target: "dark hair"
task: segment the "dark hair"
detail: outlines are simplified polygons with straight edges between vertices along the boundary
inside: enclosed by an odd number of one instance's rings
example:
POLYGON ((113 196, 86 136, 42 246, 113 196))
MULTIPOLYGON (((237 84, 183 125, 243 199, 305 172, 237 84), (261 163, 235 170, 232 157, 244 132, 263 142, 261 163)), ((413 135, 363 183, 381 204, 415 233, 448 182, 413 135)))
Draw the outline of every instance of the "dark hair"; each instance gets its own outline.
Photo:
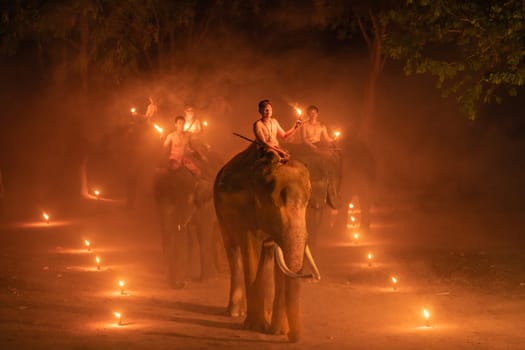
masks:
POLYGON ((258 104, 258 107, 259 113, 263 113, 262 112, 264 109, 268 104, 271 105, 271 104, 270 100, 266 99, 265 100, 261 100, 258 104))
POLYGON ((311 110, 316 110, 318 113, 319 111, 318 107, 314 105, 310 105, 307 109, 308 114, 311 110))
POLYGON ((174 118, 174 123, 177 123, 178 120, 183 120, 185 123, 185 118, 186 117, 182 116, 179 115, 174 118))

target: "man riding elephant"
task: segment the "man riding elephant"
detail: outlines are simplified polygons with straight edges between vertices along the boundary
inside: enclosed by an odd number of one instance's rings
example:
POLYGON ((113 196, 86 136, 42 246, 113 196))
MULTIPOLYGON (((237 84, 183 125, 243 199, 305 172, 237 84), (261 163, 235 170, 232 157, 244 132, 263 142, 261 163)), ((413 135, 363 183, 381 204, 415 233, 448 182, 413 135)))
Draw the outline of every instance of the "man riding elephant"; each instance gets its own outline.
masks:
POLYGON ((228 311, 233 316, 246 315, 245 326, 252 329, 267 331, 277 334, 288 334, 290 341, 297 341, 300 336, 300 281, 296 278, 313 276, 302 274, 305 255, 312 266, 315 278, 320 278, 307 244, 308 234, 306 227, 306 208, 310 195, 310 185, 308 169, 301 162, 287 159, 286 155, 275 140, 276 135, 285 136, 293 131, 284 132, 277 122, 271 119, 272 110, 269 101, 265 100, 259 104, 260 119, 253 125, 258 142, 253 144, 226 163, 216 176, 214 188, 214 198, 216 211, 230 267, 231 277, 228 311), (273 263, 273 254, 275 254, 275 269, 271 270, 273 263))

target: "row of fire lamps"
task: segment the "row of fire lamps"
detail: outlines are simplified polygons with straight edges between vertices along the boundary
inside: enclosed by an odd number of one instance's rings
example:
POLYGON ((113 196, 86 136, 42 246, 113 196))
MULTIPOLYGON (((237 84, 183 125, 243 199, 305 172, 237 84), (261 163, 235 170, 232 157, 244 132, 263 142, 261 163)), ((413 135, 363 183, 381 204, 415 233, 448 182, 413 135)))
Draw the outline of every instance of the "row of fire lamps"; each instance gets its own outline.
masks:
MULTIPOLYGON (((113 316, 117 319, 117 325, 122 326, 124 325, 122 321, 124 315, 119 311, 115 311, 117 312, 113 312, 113 316)), ((120 295, 127 295, 125 288, 125 281, 120 279, 118 281, 118 285, 120 289, 120 295)), ((86 239, 83 241, 83 245, 87 252, 92 252, 92 243, 86 239)), ((96 266, 97 271, 101 271, 101 263, 102 261, 99 255, 95 255, 95 259, 94 259, 96 266)), ((42 218, 46 224, 50 224, 51 217, 49 213, 43 211, 42 218)), ((101 192, 98 190, 94 190, 93 193, 96 199, 100 199, 101 192)))
MULTIPOLYGON (((361 213, 360 209, 356 209, 355 205, 351 202, 348 206, 347 217, 347 222, 346 227, 348 232, 349 230, 354 244, 358 244, 360 240, 360 235, 358 231, 360 221, 358 217, 361 213)), ((426 309, 422 309, 422 315, 425 321, 425 326, 430 328, 430 312, 426 309)), ((390 279, 393 291, 397 291, 398 287, 398 278, 395 276, 391 276, 390 279)), ((372 264, 374 256, 372 252, 368 252, 367 257, 368 267, 372 267, 372 264)))

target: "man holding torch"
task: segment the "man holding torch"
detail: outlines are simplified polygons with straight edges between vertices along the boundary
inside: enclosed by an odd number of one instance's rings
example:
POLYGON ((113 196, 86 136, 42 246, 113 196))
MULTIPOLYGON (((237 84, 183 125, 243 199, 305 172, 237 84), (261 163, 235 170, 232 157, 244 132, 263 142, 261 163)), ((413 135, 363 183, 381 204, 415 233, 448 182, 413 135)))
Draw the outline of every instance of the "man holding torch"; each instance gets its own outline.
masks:
POLYGON ((276 119, 272 117, 273 113, 272 106, 269 100, 261 100, 258 105, 260 117, 253 125, 254 134, 258 145, 263 147, 267 151, 275 153, 281 158, 286 159, 290 158, 288 152, 280 147, 278 137, 282 138, 284 140, 294 135, 299 127, 302 125, 302 121, 298 119, 292 128, 287 131, 284 130, 276 119))
POLYGON ((187 168, 194 176, 201 177, 201 171, 190 158, 186 157, 190 147, 194 151, 204 160, 207 159, 198 150, 193 148, 190 141, 190 133, 184 129, 185 119, 182 115, 175 118, 175 130, 167 136, 164 142, 164 148, 169 150, 169 158, 168 170, 176 170, 183 166, 187 168))
POLYGON ((315 151, 319 151, 319 146, 325 143, 332 143, 336 140, 331 137, 328 133, 326 126, 319 121, 319 111, 318 106, 312 105, 307 108, 307 115, 309 116, 309 120, 305 122, 302 131, 302 139, 304 144, 310 149, 315 151))

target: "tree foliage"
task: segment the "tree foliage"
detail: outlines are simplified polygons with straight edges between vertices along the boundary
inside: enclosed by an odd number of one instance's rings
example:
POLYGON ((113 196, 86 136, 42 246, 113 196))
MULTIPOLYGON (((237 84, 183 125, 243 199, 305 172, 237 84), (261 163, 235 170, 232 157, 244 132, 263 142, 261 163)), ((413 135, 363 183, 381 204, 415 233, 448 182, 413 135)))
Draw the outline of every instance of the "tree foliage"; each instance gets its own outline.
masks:
POLYGON ((493 100, 500 101, 502 91, 506 90, 509 95, 516 96, 519 87, 525 84, 525 10, 520 0, 463 1, 459 0, 410 0, 402 7, 391 10, 383 17, 383 21, 389 23, 390 29, 386 34, 385 40, 386 50, 391 58, 404 60, 406 74, 417 74, 428 73, 437 77, 437 87, 441 88, 445 96, 454 96, 461 104, 464 110, 472 120, 476 117, 480 101, 489 102, 493 100))

